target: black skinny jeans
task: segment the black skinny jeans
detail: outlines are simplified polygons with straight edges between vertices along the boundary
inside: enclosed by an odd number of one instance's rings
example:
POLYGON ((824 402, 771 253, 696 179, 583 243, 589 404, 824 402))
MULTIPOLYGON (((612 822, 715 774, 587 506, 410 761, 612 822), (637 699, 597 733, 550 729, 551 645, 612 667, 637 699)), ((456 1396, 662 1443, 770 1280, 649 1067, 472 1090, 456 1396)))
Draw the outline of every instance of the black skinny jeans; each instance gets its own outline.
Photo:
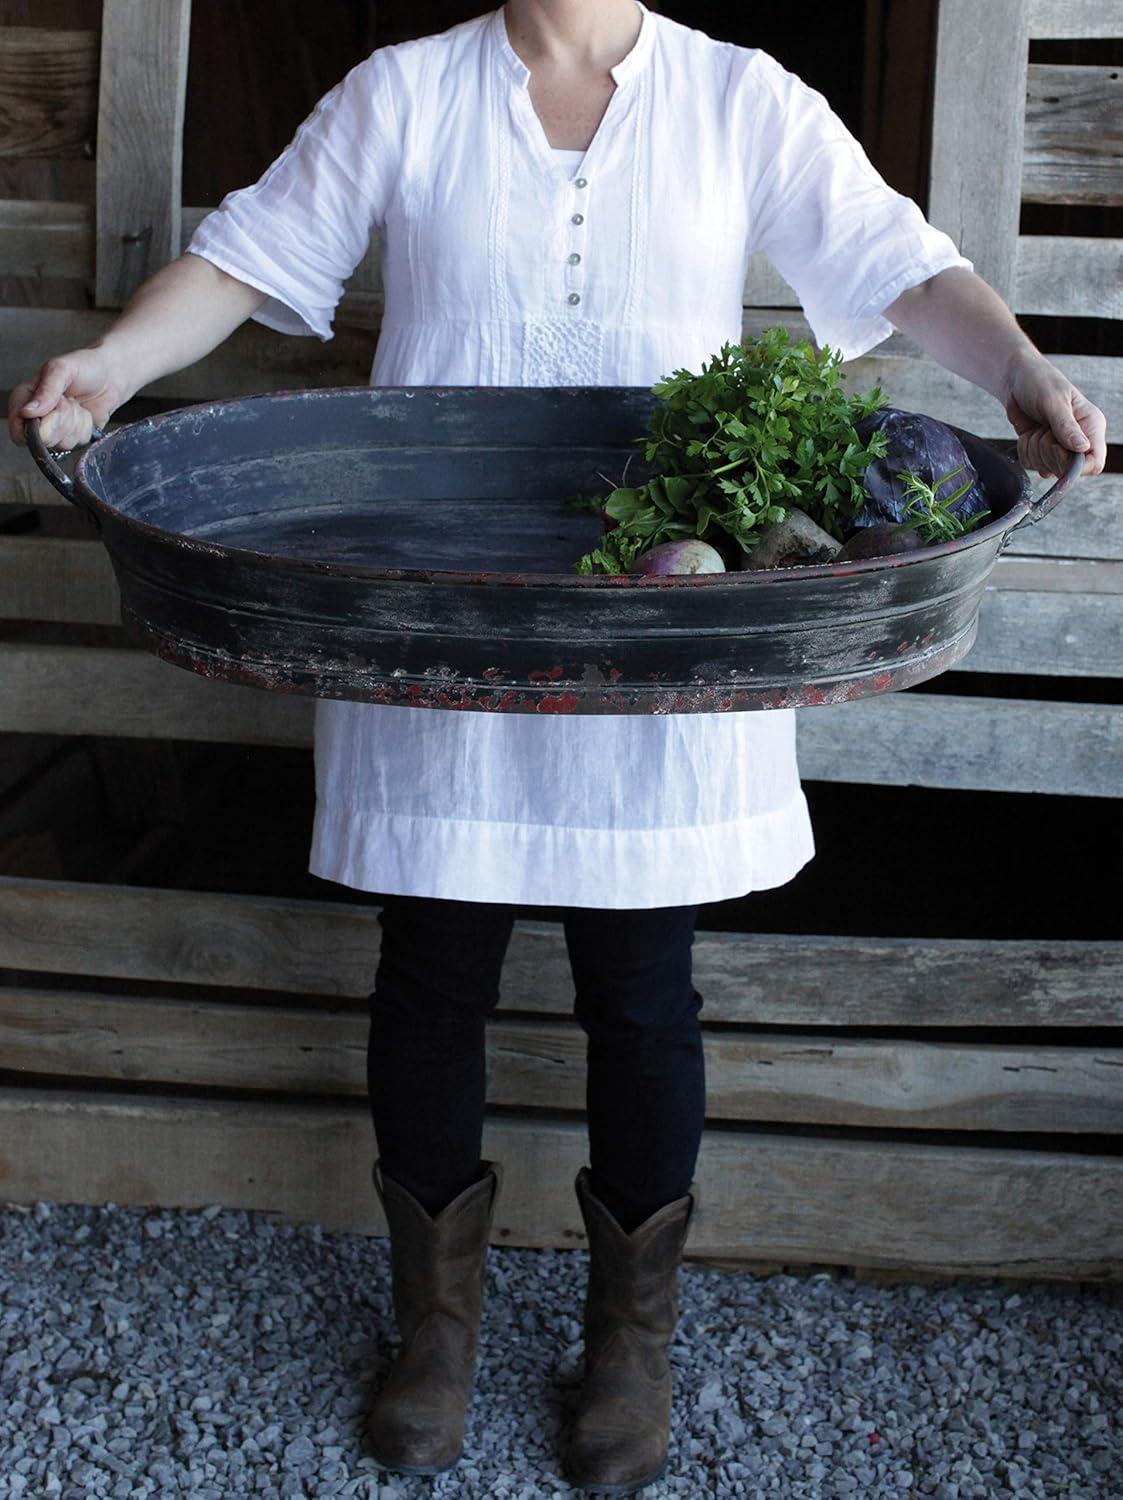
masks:
MULTIPOLYGON (((575 988, 575 1017, 587 1035, 587 1115, 593 1190, 629 1231, 662 1205, 684 1195, 692 1180, 701 1139, 705 1102, 704 1062, 698 1015, 703 1002, 690 977, 696 906, 612 910, 568 908, 563 925, 575 988)), ((512 905, 389 895, 380 914, 383 944, 369 1011, 368 1093, 377 1144, 384 1171, 434 1214, 480 1176, 485 1093, 485 1020, 498 1004, 500 972, 518 908, 512 905)))

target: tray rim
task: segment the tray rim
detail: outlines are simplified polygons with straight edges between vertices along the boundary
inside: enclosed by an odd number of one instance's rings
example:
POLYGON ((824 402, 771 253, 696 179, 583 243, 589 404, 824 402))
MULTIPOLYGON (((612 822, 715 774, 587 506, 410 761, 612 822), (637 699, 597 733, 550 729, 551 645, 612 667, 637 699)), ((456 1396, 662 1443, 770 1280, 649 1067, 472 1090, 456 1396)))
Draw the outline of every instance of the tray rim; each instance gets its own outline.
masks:
POLYGON ((632 386, 585 387, 377 386, 356 385, 305 390, 281 390, 179 407, 123 425, 85 448, 77 465, 73 481, 104 522, 172 548, 296 575, 309 574, 363 582, 405 582, 450 587, 593 589, 737 588, 784 583, 797 586, 799 581, 887 572, 919 565, 968 550, 1013 530, 1028 515, 1032 501, 1029 473, 987 440, 946 423, 955 433, 986 444, 1021 480, 1021 496, 1003 515, 957 539, 886 557, 792 567, 687 575, 533 573, 425 568, 369 567, 273 554, 199 539, 131 517, 95 493, 85 475, 117 443, 145 428, 153 429, 188 412, 199 418, 257 401, 329 399, 343 395, 381 394, 454 396, 467 391, 500 395, 518 391, 586 393, 590 390, 651 395, 650 387, 632 386))

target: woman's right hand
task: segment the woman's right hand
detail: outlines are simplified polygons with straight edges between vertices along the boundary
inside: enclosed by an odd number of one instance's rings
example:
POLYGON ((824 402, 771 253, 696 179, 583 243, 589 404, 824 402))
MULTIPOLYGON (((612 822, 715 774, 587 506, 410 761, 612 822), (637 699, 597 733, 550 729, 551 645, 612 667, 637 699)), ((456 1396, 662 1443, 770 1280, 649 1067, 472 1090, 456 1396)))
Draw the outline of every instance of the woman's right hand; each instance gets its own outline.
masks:
POLYGON ((40 419, 40 436, 47 447, 62 450, 77 448, 90 442, 94 426, 103 427, 122 399, 114 385, 110 362, 101 348, 89 347, 49 359, 34 380, 18 384, 11 393, 8 412, 9 430, 12 442, 26 446, 24 423, 31 418, 40 419))

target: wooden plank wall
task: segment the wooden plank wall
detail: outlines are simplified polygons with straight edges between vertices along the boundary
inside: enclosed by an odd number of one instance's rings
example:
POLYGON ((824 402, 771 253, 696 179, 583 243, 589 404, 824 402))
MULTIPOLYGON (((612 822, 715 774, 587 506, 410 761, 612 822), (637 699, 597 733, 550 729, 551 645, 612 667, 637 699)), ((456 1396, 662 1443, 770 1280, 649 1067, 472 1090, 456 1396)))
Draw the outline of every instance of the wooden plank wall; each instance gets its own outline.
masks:
MULTIPOLYGON (((1122 1268, 1123 943, 701 935, 695 957, 704 1006, 710 1105, 692 1253, 763 1265, 842 1264, 930 1273, 1116 1278, 1122 1268)), ((370 906, 27 878, 10 866, 0 888, 0 1199, 200 1205, 216 1200, 362 1232, 385 1231, 369 1184, 370 1128, 364 1097, 365 1000, 378 958, 378 927, 370 906)), ((31 18, 25 0, 0 0, 0 122, 0 277, 29 291, 0 309, 0 388, 28 374, 45 354, 95 338, 140 274, 184 243, 205 207, 180 204, 177 185, 187 0, 106 0, 104 25, 87 0, 55 0, 31 18), (128 105, 159 89, 161 128, 145 136, 128 105)), ((1123 623, 1122 475, 1083 486, 1043 525, 1014 537, 985 598, 978 644, 947 692, 905 694, 800 715, 800 760, 808 780, 1099 797, 1120 795, 1120 714, 1099 687, 1119 672, 1123 623), (1039 676, 1068 681, 1068 694, 1034 700, 1039 676), (975 693, 975 680, 1006 682, 1005 696, 975 693)), ((1105 36, 1116 5, 999 0, 983 14, 970 0, 870 0, 870 54, 884 58, 929 28, 940 45, 936 72, 911 64, 935 89, 932 209, 1026 314, 1123 316, 1118 241, 1018 233, 1025 198, 1072 190, 1120 201, 1108 130, 1087 150, 1082 121, 1108 119, 1115 80, 1030 69, 1031 36, 1105 36), (990 137, 955 89, 976 88, 1001 128, 990 137), (1083 165, 1078 178, 1064 170, 1076 143, 1083 165)), ((197 680, 117 641, 118 597, 107 559, 18 450, 0 445, 0 528, 32 509, 40 529, 0 534, 0 786, 21 786, 38 747, 65 744, 309 746, 312 704, 197 680)), ((498 1243, 579 1244, 582 1230, 568 1181, 582 1158, 582 1037, 575 1024, 561 931, 548 924, 521 923, 506 962, 503 1006, 489 1032, 489 1149, 506 1161, 511 1182, 495 1228, 498 1243)), ((349 286, 331 346, 247 328, 210 358, 150 392, 172 402, 365 380, 382 310, 376 246, 349 286)), ((995 439, 1010 435, 999 405, 895 339, 854 366, 851 378, 995 439)), ((794 293, 759 259, 745 283, 745 330, 800 318, 794 293)), ((1079 353, 1058 360, 1123 425, 1121 362, 1079 353)), ((913 109, 913 134, 898 129, 898 171, 920 173, 923 109, 913 109)), ((36 806, 73 791, 73 763, 57 762, 36 806)))

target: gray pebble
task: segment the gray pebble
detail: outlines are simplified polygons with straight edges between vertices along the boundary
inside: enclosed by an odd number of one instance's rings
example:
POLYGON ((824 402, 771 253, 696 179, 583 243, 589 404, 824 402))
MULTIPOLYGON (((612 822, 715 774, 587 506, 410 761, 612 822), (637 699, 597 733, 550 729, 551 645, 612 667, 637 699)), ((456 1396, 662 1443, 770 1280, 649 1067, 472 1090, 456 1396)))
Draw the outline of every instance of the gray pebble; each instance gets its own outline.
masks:
MULTIPOLYGON (((464 1462, 431 1481, 386 1474, 365 1453, 361 1416, 395 1349, 386 1240, 326 1232, 212 1204, 191 1212, 46 1204, 29 1212, 0 1212, 0 1492, 26 1500, 149 1500, 343 1496, 362 1500, 572 1500, 559 1474, 559 1446, 581 1374, 580 1311, 587 1267, 584 1252, 496 1249, 491 1254, 477 1398, 470 1407, 464 1462)), ((644 1500, 778 1497, 782 1500, 876 1500, 910 1493, 939 1500, 1104 1500, 1123 1465, 1123 1435, 1114 1417, 1123 1400, 1123 1306, 1098 1290, 979 1281, 883 1288, 836 1274, 765 1276, 686 1266, 680 1278, 681 1321, 671 1351, 677 1400, 669 1472, 644 1500)))

